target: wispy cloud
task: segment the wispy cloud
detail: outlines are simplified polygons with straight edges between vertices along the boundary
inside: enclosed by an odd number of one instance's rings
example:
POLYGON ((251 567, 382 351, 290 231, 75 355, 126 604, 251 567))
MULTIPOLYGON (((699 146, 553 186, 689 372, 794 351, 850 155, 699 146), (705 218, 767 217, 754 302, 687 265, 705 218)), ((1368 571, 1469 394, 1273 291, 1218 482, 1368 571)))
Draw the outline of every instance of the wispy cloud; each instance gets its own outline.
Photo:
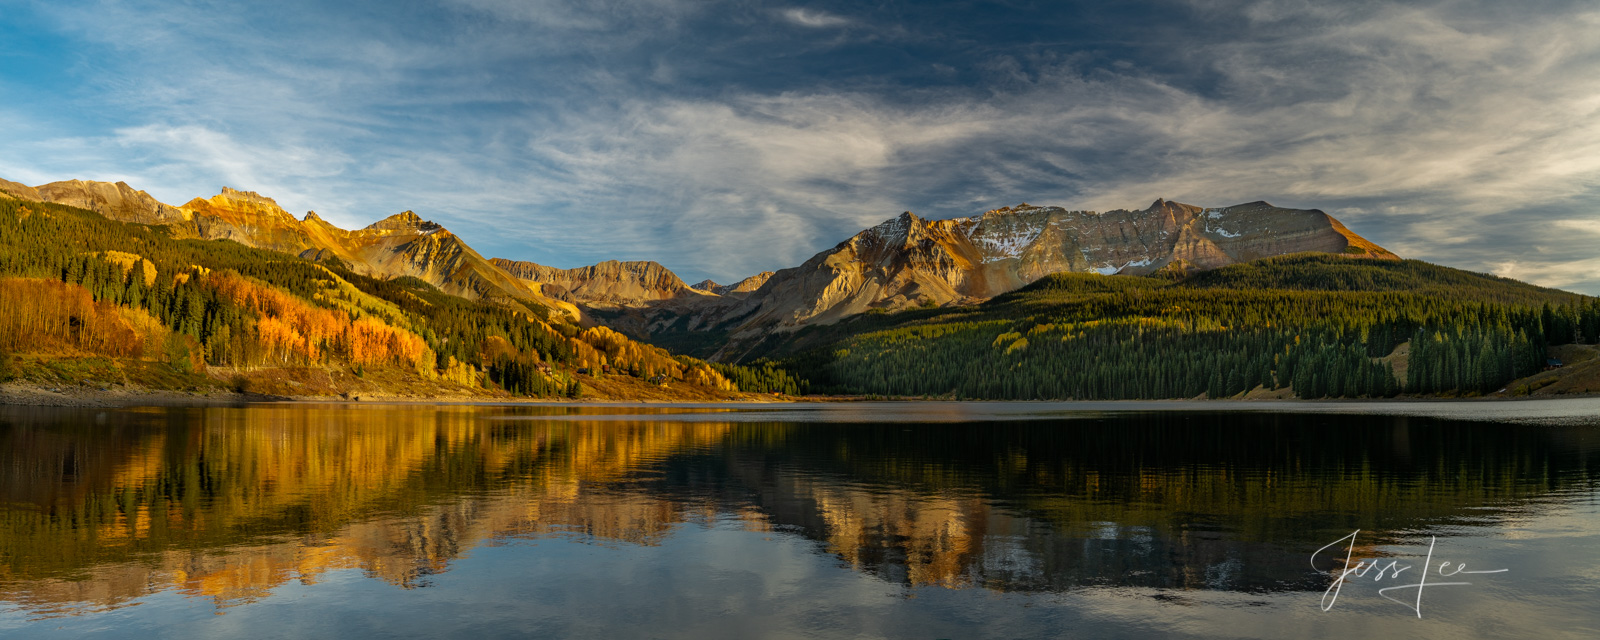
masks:
POLYGON ((761 270, 789 266, 903 209, 943 218, 1021 201, 1098 209, 1143 206, 1158 196, 1213 206, 1262 199, 1285 206, 1322 208, 1402 255, 1600 293, 1592 246, 1600 215, 1590 204, 1600 189, 1600 12, 1583 3, 1542 2, 1520 11, 1486 3, 1172 2, 1170 12, 1194 24, 1112 18, 1074 30, 1070 15, 1030 31, 1013 27, 1050 17, 929 5, 918 12, 890 12, 863 5, 715 3, 674 0, 451 0, 374 11, 310 5, 288 12, 225 11, 205 5, 26 5, 85 52, 66 68, 61 89, 4 83, 20 97, 0 109, 11 153, 0 155, 0 176, 30 180, 116 177, 176 200, 212 193, 221 183, 268 192, 294 211, 314 208, 347 225, 408 208, 442 220, 489 253, 571 266, 611 258, 658 259, 691 279, 731 280, 761 270), (40 105, 52 99, 98 115, 79 129, 64 124, 40 105), (851 35, 891 31, 919 36, 887 39, 851 35))
POLYGON ((1581 284, 1592 286, 1600 283, 1600 257, 1553 262, 1512 260, 1491 264, 1493 274, 1520 280, 1539 283, 1552 287, 1563 288, 1581 284))
MULTIPOLYGON (((176 126, 147 125, 116 130, 112 143, 129 153, 147 158, 150 163, 144 174, 162 185, 191 180, 196 165, 204 168, 210 176, 227 186, 258 191, 273 197, 293 212, 300 206, 310 207, 317 201, 334 200, 328 204, 348 204, 348 199, 327 193, 305 193, 297 185, 324 183, 339 176, 351 163, 351 159, 337 149, 317 148, 290 143, 267 146, 244 143, 222 132, 194 125, 176 126)), ((161 191, 173 191, 170 186, 161 191)))
POLYGON ((832 28, 846 26, 852 24, 849 19, 823 11, 801 8, 790 8, 782 11, 780 15, 790 23, 804 27, 813 28, 832 28))
POLYGON ((1595 219, 1579 220, 1556 220, 1553 224, 1553 228, 1580 231, 1600 235, 1600 216, 1595 219))

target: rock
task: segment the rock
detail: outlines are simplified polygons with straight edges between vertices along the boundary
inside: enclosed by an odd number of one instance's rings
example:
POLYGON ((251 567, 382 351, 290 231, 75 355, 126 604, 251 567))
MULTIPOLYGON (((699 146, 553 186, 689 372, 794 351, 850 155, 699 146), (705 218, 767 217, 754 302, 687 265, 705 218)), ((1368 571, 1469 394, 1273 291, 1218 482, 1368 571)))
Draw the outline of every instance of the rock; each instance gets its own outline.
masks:
POLYGON ((1264 257, 1310 251, 1389 259, 1397 256, 1358 236, 1322 211, 1278 208, 1263 202, 1208 209, 1159 199, 1144 211, 1119 210, 1101 213, 1022 205, 994 210, 968 218, 928 221, 908 212, 862 232, 795 268, 777 271, 753 298, 746 326, 786 326, 831 321, 871 309, 894 310, 911 306, 974 303, 1013 290, 1055 272, 1147 275, 1175 263, 1183 269, 1209 269, 1264 257))
POLYGON ((714 293, 688 286, 673 272, 653 261, 634 261, 630 262, 606 261, 591 266, 568 269, 560 269, 529 262, 494 258, 491 263, 522 281, 539 287, 553 296, 594 306, 639 306, 648 302, 672 299, 681 296, 698 296, 714 293))

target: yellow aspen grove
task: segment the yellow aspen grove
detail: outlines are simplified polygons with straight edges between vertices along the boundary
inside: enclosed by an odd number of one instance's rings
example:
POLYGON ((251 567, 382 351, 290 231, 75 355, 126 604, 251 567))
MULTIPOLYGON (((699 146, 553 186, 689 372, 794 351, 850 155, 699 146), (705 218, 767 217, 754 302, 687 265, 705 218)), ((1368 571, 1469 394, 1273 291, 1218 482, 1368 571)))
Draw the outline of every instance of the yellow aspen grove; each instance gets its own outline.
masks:
POLYGON ((352 320, 343 312, 316 307, 288 293, 251 280, 230 271, 217 271, 205 277, 204 284, 215 289, 218 295, 257 315, 256 338, 267 363, 277 365, 326 363, 333 357, 353 365, 372 365, 389 364, 431 371, 434 355, 422 338, 408 331, 394 327, 375 317, 367 316, 352 320), (324 344, 332 353, 323 353, 324 344))
POLYGON ((0 278, 0 349, 23 352, 78 351, 92 354, 125 357, 137 357, 143 354, 145 339, 113 304, 94 301, 92 295, 84 287, 53 280, 25 278, 0 278))

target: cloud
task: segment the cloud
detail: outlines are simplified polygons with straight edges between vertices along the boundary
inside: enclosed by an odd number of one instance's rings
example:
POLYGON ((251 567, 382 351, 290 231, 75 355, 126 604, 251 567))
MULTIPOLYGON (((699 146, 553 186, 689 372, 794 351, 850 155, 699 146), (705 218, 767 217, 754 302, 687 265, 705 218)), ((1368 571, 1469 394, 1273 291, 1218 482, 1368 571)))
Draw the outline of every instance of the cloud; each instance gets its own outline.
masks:
POLYGON ((791 8, 782 11, 780 15, 787 21, 798 26, 813 28, 836 28, 850 25, 852 21, 844 17, 818 10, 799 8, 791 8))
POLYGON ((1511 260, 1491 265, 1491 272, 1497 275, 1551 287, 1562 288, 1582 283, 1592 285, 1600 282, 1600 257, 1558 262, 1532 262, 1511 260))
POLYGON ((1553 226, 1559 229, 1567 229, 1586 232, 1594 234, 1600 234, 1600 219, 1574 220, 1569 219, 1567 220, 1558 220, 1554 221, 1553 226))
MULTIPOLYGON (((1143 206, 1158 196, 1211 206, 1256 200, 1328 210, 1364 235, 1408 257, 1600 291, 1592 266, 1600 172, 1600 12, 1582 3, 1543 3, 1522 11, 1475 3, 1174 2, 1170 13, 1192 23, 1127 17, 1082 27, 1060 19, 1035 32, 996 29, 995 12, 894 14, 852 4, 849 17, 820 8, 678 0, 449 0, 388 9, 317 5, 306 11, 219 11, 199 5, 33 5, 83 53, 54 94, 9 82, 0 122, 10 137, 0 172, 48 179, 117 177, 179 201, 228 185, 261 190, 294 210, 314 208, 347 226, 410 207, 451 226, 486 253, 574 266, 610 258, 657 259, 689 279, 727 280, 790 265, 906 208, 931 217, 966 215, 1021 201, 1096 209, 1143 206), (893 39, 819 33, 863 24, 896 24, 893 39), (95 113, 83 130, 52 122, 55 112, 95 113)), ((998 25, 1036 15, 1000 15, 998 25)))
POLYGON ((169 191, 160 187, 177 179, 192 179, 193 166, 202 166, 218 185, 260 192, 276 199, 290 212, 314 208, 316 202, 349 203, 346 199, 321 190, 305 191, 304 186, 322 183, 341 174, 352 161, 339 150, 312 147, 285 141, 272 144, 253 144, 242 142, 223 132, 195 125, 174 126, 146 125, 117 130, 110 144, 121 148, 122 153, 147 157, 149 163, 142 182, 155 182, 152 188, 169 191))
MULTIPOLYGON (((801 241, 752 253, 735 251, 683 258, 724 276, 789 264, 903 208, 915 208, 936 216, 963 215, 1022 200, 1099 209, 1140 206, 1159 195, 1213 206, 1266 198, 1282 205, 1337 209, 1360 231, 1409 255, 1486 270, 1485 240, 1506 240, 1505 214, 1582 198, 1600 173, 1600 119, 1593 118, 1600 75, 1575 79, 1569 67, 1594 51, 1580 29, 1540 22, 1493 35, 1464 33, 1437 15, 1406 11, 1303 38, 1289 54, 1263 45, 1221 44, 1212 52, 1229 93, 1249 95, 1249 101, 1207 96, 1144 75, 1086 75, 1067 65, 1036 70, 1029 80, 983 97, 928 91, 909 107, 870 93, 829 92, 737 95, 713 102, 649 101, 574 123, 532 145, 532 151, 573 172, 548 190, 592 203, 618 191, 650 199, 679 216, 654 232, 690 231, 702 246, 746 247, 767 237, 801 241), (1307 78, 1295 69, 1313 59, 1341 59, 1350 70, 1307 78)), ((1531 243, 1526 223, 1510 232, 1531 243)))
POLYGON ((655 29, 671 26, 681 19, 704 9, 711 2, 690 0, 447 0, 451 4, 472 9, 502 19, 523 22, 558 31, 609 32, 645 26, 655 29))

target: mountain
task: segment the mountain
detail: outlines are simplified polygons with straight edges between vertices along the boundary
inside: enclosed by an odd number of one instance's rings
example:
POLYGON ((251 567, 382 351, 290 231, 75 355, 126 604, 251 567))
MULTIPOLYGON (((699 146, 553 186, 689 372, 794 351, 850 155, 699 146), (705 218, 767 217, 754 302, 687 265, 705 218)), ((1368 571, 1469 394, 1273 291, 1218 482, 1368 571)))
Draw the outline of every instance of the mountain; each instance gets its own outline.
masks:
POLYGON ((1058 272, 980 305, 859 314, 831 324, 811 324, 791 332, 775 332, 726 356, 735 361, 773 360, 818 390, 859 394, 1005 399, 1075 399, 1391 397, 1397 394, 1459 396, 1539 393, 1542 384, 1568 393, 1600 390, 1592 369, 1574 365, 1569 376, 1542 371, 1557 345, 1572 362, 1595 357, 1592 345, 1600 334, 1600 299, 1412 260, 1378 260, 1309 252, 1249 261, 1179 278, 1058 272))
POLYGON ((758 275, 729 287, 704 282, 696 288, 719 295, 642 301, 598 319, 637 337, 719 358, 737 358, 743 345, 760 340, 773 331, 788 332, 807 325, 832 323, 868 311, 975 304, 1017 289, 1055 272, 1142 275, 1164 271, 1174 277, 1272 256, 1312 252, 1385 260, 1399 259, 1394 254, 1357 235, 1323 211, 1279 208, 1261 201, 1215 209, 1159 200, 1141 211, 1119 210, 1100 213, 1024 204, 993 210, 967 218, 927 220, 908 212, 863 231, 795 267, 758 275), (706 331, 718 336, 685 337, 668 334, 706 331))
POLYGON ((760 289, 776 272, 770 271, 765 271, 741 280, 731 285, 717 287, 713 292, 723 296, 738 296, 742 294, 750 294, 760 289))
POLYGON ((726 288, 726 285, 717 284, 714 280, 708 278, 689 287, 699 291, 711 293, 717 293, 721 290, 726 288))
POLYGON ((157 201, 144 191, 135 190, 124 182, 110 183, 75 180, 63 181, 32 187, 0 179, 0 188, 18 199, 56 203, 94 211, 114 220, 148 224, 172 224, 187 221, 190 216, 177 208, 157 201))
POLYGON ((125 184, 72 180, 31 187, 0 180, 0 188, 20 199, 59 204, 90 210, 113 220, 167 227, 175 237, 211 240, 231 240, 247 246, 298 255, 315 260, 336 259, 358 273, 388 278, 411 276, 435 286, 446 293, 523 308, 540 308, 575 319, 580 315, 573 304, 548 298, 496 267, 450 231, 407 210, 358 230, 342 230, 310 212, 298 220, 269 197, 224 186, 217 196, 193 199, 181 207, 171 207, 125 184))
POLYGON ((708 293, 687 285, 673 272, 653 261, 620 262, 613 260, 590 266, 568 269, 559 269, 530 262, 493 258, 492 264, 543 294, 556 299, 600 307, 627 307, 685 296, 699 296, 708 293))
POLYGON ((1059 272, 1146 275, 1168 267, 1186 271, 1204 270, 1271 256, 1316 251, 1393 260, 1397 256, 1358 236, 1322 211, 1277 208, 1263 202, 1208 209, 1159 199, 1145 210, 1097 213, 1027 205, 992 210, 973 217, 930 221, 908 212, 862 232, 796 268, 778 271, 759 292, 761 302, 745 323, 783 327, 831 321, 879 307, 887 310, 977 302, 1017 289, 1044 276, 1059 272))
POLYGON ((706 279, 701 282, 691 286, 691 288, 704 292, 725 296, 752 293, 761 287, 775 273, 772 271, 765 271, 741 280, 731 285, 721 285, 710 279, 706 279))
POLYGON ((535 313, 518 301, 493 297, 523 286, 436 224, 407 211, 350 232, 310 216, 298 221, 260 195, 232 190, 184 206, 188 222, 159 225, 120 222, 88 209, 36 200, 43 194, 6 185, 0 203, 0 384, 0 403, 138 401, 139 389, 186 390, 238 399, 237 393, 306 397, 548 397, 718 401, 740 396, 740 387, 756 393, 797 392, 805 385, 779 373, 702 362, 634 341, 605 327, 581 327, 571 315, 535 313), (457 294, 429 284, 429 280, 457 286, 457 294))
POLYGON ((1396 257, 1319 211, 1277 208, 1262 202, 1211 209, 1160 200, 1140 211, 1083 212, 1021 204, 966 218, 931 221, 907 213, 861 232, 803 264, 723 286, 710 281, 691 287, 659 263, 610 261, 571 270, 483 257, 445 228, 407 210, 356 230, 340 229, 310 212, 298 219, 261 194, 231 189, 172 208, 125 184, 69 181, 32 187, 0 180, 0 381, 18 377, 41 384, 87 383, 103 391, 133 382, 157 387, 250 390, 278 395, 457 394, 721 400, 736 390, 1026 399, 1379 396, 1568 393, 1593 388, 1592 345, 1600 335, 1600 300, 1396 257), (1544 371, 1547 356, 1572 360, 1570 377, 1544 371))
POLYGON ((382 277, 413 276, 452 294, 514 305, 525 303, 550 309, 574 319, 588 318, 637 337, 683 346, 671 333, 700 332, 697 351, 718 342, 745 343, 810 324, 825 324, 868 311, 973 304, 1020 288, 1047 275, 1061 272, 1142 275, 1164 270, 1177 276, 1276 255, 1314 251, 1387 260, 1397 256, 1357 235, 1323 211, 1279 208, 1261 201, 1214 209, 1161 200, 1140 211, 1118 210, 1101 213, 1021 204, 965 218, 928 221, 908 212, 859 233, 796 267, 758 274, 727 286, 708 280, 692 287, 659 263, 608 261, 586 267, 560 269, 523 261, 485 259, 450 232, 407 211, 353 232, 337 228, 310 212, 298 220, 269 197, 225 187, 219 195, 173 208, 125 185, 72 180, 34 187, 5 182, 0 187, 18 197, 84 207, 116 220, 168 226, 179 237, 229 240, 322 261, 335 259, 359 273, 382 277))

